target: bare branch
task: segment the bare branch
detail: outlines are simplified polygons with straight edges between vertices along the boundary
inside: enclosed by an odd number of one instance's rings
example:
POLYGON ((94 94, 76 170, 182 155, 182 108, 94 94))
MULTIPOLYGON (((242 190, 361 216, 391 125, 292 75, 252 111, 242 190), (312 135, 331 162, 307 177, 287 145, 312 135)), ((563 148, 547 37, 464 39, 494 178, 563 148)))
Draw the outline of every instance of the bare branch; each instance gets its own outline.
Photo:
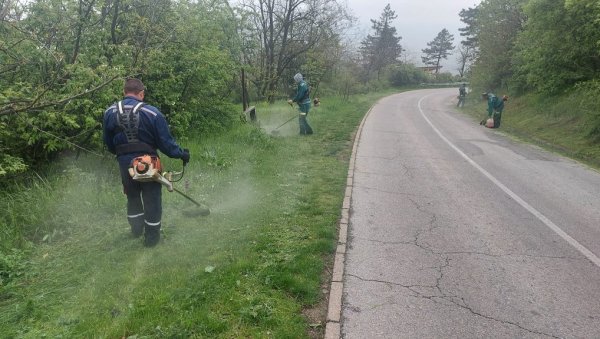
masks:
POLYGON ((99 90, 109 84, 116 79, 120 77, 119 75, 116 75, 111 78, 103 83, 91 89, 71 96, 66 98, 51 102, 47 102, 38 104, 37 103, 46 91, 36 97, 36 99, 29 101, 17 101, 8 103, 4 107, 0 109, 0 116, 7 115, 17 114, 23 112, 32 111, 36 111, 44 108, 63 105, 71 100, 76 99, 95 92, 99 90), (19 108, 14 107, 17 102, 26 102, 29 104, 27 106, 19 108))

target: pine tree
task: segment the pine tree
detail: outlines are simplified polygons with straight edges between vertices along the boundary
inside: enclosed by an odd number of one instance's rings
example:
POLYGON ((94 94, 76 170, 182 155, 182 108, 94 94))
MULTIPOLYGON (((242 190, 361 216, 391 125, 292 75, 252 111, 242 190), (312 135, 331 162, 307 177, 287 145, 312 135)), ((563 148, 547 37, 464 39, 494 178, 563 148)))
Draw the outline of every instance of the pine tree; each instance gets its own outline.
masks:
POLYGON ((435 74, 439 73, 441 59, 446 59, 450 53, 454 48, 452 44, 454 37, 445 28, 441 31, 440 31, 434 40, 428 43, 429 48, 423 49, 422 52, 426 54, 422 58, 423 63, 427 65, 435 66, 435 74))
POLYGON ((374 31, 374 35, 369 35, 362 41, 360 50, 365 68, 368 76, 372 72, 377 72, 378 79, 381 72, 385 67, 397 62, 401 54, 402 50, 400 43, 401 37, 397 36, 396 28, 390 24, 397 16, 393 10, 391 10, 390 4, 387 4, 383 11, 379 20, 375 20, 371 19, 372 27, 374 31))
POLYGON ((466 39, 460 42, 462 45, 467 47, 473 51, 477 49, 477 39, 479 28, 477 24, 478 7, 473 7, 475 8, 462 9, 459 14, 461 21, 466 24, 467 27, 459 28, 460 35, 466 39))

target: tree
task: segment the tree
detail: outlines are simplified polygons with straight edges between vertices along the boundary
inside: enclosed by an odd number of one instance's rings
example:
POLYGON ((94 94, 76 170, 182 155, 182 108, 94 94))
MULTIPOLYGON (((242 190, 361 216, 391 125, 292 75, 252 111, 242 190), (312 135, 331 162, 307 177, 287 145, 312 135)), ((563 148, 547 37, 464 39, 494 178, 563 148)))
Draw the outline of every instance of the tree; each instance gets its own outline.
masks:
POLYGON ((182 135, 192 128, 214 129, 225 125, 234 119, 230 105, 231 84, 237 69, 233 61, 236 52, 231 26, 232 16, 226 0, 218 0, 209 2, 158 0, 52 0, 0 1, 0 166, 0 182, 6 176, 49 161, 59 152, 77 144, 96 151, 101 148, 100 125, 103 108, 120 98, 122 91, 122 80, 128 76, 140 77, 147 85, 147 99, 162 110, 173 125, 175 134, 182 135))
MULTIPOLYGON (((311 96, 316 97, 319 93, 319 88, 322 81, 326 81, 331 78, 333 72, 337 64, 341 62, 342 56, 345 49, 340 40, 331 40, 329 41, 322 41, 309 51, 304 59, 304 64, 297 66, 302 68, 306 74, 309 74, 311 79, 311 96)), ((292 78, 293 76, 291 71, 287 78, 292 78)), ((294 85, 294 92, 296 89, 294 85)))
POLYGON ((460 42, 464 46, 475 53, 477 46, 478 27, 477 23, 478 7, 473 7, 475 8, 462 9, 459 14, 461 21, 466 24, 467 27, 459 28, 460 35, 466 39, 460 42))
POLYGON ((396 29, 391 24, 397 16, 393 10, 391 10, 390 4, 387 4, 382 13, 379 20, 375 20, 371 19, 372 27, 375 35, 368 35, 361 43, 360 49, 364 65, 368 76, 372 71, 376 71, 378 80, 382 69, 397 62, 402 52, 402 48, 400 44, 401 37, 397 36, 396 29))
POLYGON ((306 58, 307 53, 323 42, 336 43, 343 27, 348 18, 345 8, 335 0, 247 0, 241 4, 245 16, 249 23, 245 44, 248 48, 244 50, 244 60, 254 72, 252 82, 256 85, 258 95, 271 101, 275 98, 283 75, 287 72, 297 72, 302 68, 298 61, 306 58))
POLYGON ((516 38, 523 29, 526 19, 521 6, 529 0, 484 0, 477 7, 474 32, 476 33, 477 58, 472 67, 473 73, 471 80, 472 87, 480 88, 482 90, 496 90, 502 87, 506 90, 513 74, 512 60, 514 53, 514 47, 516 38))
POLYGON ((458 47, 458 51, 459 53, 457 58, 458 66, 457 70, 461 78, 465 77, 465 76, 469 69, 472 61, 474 60, 474 48, 470 46, 464 44, 458 47))
POLYGON ((515 81, 520 88, 538 91, 548 94, 555 93, 571 86, 576 83, 593 79, 600 75, 600 54, 597 46, 600 41, 600 21, 596 19, 600 14, 600 5, 594 0, 563 1, 539 0, 528 3, 524 8, 524 13, 528 18, 527 24, 516 40, 515 55, 513 62, 515 69, 515 81))
POLYGON ((442 59, 446 59, 450 53, 454 48, 452 44, 454 37, 444 28, 438 34, 434 40, 426 44, 430 47, 422 50, 422 52, 426 54, 422 58, 423 63, 426 65, 430 65, 435 67, 435 74, 438 74, 440 68, 440 63, 442 59))

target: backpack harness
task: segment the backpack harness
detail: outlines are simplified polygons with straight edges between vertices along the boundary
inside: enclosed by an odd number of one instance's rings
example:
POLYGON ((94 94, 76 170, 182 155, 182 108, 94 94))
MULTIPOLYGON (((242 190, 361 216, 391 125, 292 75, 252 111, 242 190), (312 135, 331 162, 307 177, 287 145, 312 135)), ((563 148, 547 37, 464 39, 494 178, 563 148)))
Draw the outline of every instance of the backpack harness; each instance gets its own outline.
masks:
POLYGON ((120 155, 137 152, 156 154, 156 150, 149 144, 142 142, 138 139, 138 132, 140 119, 138 110, 145 104, 141 101, 132 108, 125 108, 122 101, 118 101, 117 106, 118 111, 117 120, 119 128, 125 135, 127 139, 127 143, 118 145, 116 147, 116 154, 120 155))
POLYGON ((119 128, 125 135, 127 139, 127 143, 115 146, 117 155, 132 153, 146 153, 137 157, 132 160, 128 170, 129 174, 134 180, 143 182, 152 181, 156 181, 167 185, 169 189, 168 181, 161 176, 162 168, 159 157, 156 154, 156 150, 148 144, 140 141, 138 137, 139 123, 140 125, 139 109, 145 104, 141 101, 131 108, 125 108, 122 101, 117 102, 117 119, 119 128))

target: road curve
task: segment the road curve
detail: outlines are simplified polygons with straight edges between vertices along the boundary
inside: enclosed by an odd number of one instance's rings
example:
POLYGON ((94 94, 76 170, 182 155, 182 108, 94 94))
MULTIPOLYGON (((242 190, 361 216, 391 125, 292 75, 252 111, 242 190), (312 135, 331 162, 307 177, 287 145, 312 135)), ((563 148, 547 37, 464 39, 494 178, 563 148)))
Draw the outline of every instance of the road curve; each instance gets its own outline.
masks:
MULTIPOLYGON (((349 338, 600 338, 600 192, 600 174, 577 163, 531 146, 514 142, 497 130, 486 129, 455 110, 457 89, 434 89, 401 93, 383 99, 373 107, 363 126, 355 156, 343 284, 343 298, 341 312, 341 337, 349 338)), ((508 102, 503 118, 510 121, 511 107, 508 102)))

